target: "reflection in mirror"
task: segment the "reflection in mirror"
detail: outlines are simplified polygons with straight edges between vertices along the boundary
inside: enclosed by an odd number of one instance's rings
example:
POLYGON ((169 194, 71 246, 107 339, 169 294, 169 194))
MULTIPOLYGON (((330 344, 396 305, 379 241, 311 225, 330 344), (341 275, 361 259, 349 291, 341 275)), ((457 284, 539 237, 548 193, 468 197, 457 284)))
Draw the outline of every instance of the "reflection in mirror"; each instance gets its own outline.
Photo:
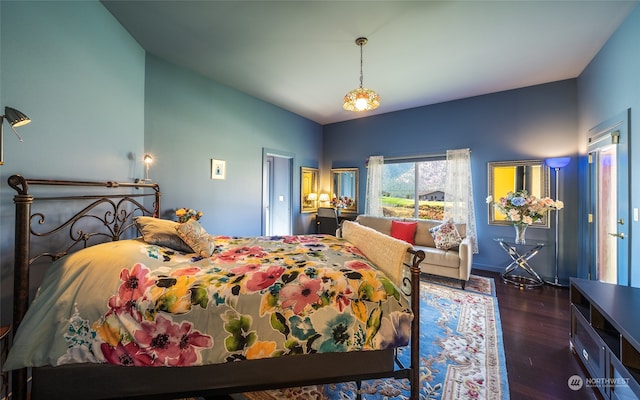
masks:
POLYGON ((331 205, 342 210, 342 211, 350 213, 358 213, 358 176, 359 172, 358 168, 339 168, 330 170, 332 174, 331 191, 331 205))
MULTIPOLYGON (((504 196, 510 191, 527 190, 529 194, 540 198, 549 196, 549 169, 546 165, 543 160, 525 160, 521 161, 510 161, 492 162, 488 163, 488 193, 492 196, 495 201, 504 196)), ((499 212, 490 204, 488 210, 489 220, 489 224, 494 225, 511 225, 504 215, 499 212)), ((542 227, 549 228, 549 219, 547 214, 540 220, 531 225, 531 227, 542 227)))
POLYGON ((318 193, 319 171, 317 168, 301 167, 301 202, 300 207, 301 213, 307 213, 316 212, 318 207, 318 193))

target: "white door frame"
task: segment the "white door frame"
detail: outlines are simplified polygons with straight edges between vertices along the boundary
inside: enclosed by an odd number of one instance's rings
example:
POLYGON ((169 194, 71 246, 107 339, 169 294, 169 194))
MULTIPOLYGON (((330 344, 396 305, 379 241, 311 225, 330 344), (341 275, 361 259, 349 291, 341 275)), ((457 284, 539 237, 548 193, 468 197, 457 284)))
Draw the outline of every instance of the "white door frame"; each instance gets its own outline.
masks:
POLYGON ((293 220, 292 222, 293 198, 293 174, 294 154, 277 150, 263 148, 263 182, 262 201, 263 205, 262 210, 262 235, 290 235, 292 232, 293 220), (277 168, 275 164, 284 165, 286 162, 287 168, 277 168), (278 173, 277 180, 275 172, 277 169, 278 173), (286 176, 280 176, 284 173, 286 176))
POLYGON ((606 254, 610 253, 609 262, 614 262, 616 282, 609 282, 629 286, 631 276, 630 245, 629 195, 630 191, 628 154, 630 109, 617 116, 600 124, 589 131, 589 139, 588 152, 589 159, 588 222, 588 278, 598 280, 601 273, 598 260, 606 254), (603 209, 604 204, 600 204, 603 200, 599 201, 602 191, 598 184, 601 179, 607 179, 610 184, 615 185, 615 204, 607 204, 608 208, 615 214, 604 220, 605 216, 600 216, 598 210, 603 209), (601 152, 606 152, 614 147, 616 164, 614 168, 615 176, 609 177, 600 176, 601 152))

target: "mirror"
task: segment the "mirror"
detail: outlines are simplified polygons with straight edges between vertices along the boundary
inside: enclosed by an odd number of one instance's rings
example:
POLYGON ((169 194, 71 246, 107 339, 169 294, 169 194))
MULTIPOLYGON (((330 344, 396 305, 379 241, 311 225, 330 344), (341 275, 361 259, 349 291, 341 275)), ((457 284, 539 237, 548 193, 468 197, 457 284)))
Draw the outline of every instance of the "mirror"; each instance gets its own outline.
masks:
POLYGON ((331 206, 338 208, 343 212, 354 213, 358 213, 358 176, 359 172, 358 168, 340 168, 336 169, 331 169, 332 180, 331 183, 331 206))
POLYGON ((301 213, 307 213, 316 212, 318 207, 318 193, 319 171, 317 168, 301 167, 301 200, 300 207, 301 213))
MULTIPOLYGON (((526 160, 522 161, 512 161, 488 162, 488 193, 493 197, 494 201, 506 195, 509 191, 526 190, 532 195, 540 198, 549 196, 549 169, 546 165, 543 160, 526 160)), ((489 204, 488 214, 489 216, 489 224, 494 225, 512 225, 505 216, 496 210, 492 204, 489 204)), ((531 227, 549 228, 549 219, 547 214, 540 220, 532 224, 531 227)))

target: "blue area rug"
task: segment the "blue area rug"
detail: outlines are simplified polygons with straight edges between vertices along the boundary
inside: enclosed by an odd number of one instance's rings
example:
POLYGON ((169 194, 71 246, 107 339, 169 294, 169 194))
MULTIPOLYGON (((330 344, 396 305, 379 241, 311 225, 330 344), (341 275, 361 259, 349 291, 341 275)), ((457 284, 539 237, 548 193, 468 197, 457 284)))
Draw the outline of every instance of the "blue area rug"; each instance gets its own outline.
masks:
MULTIPOLYGON (((492 296, 423 281, 421 285, 421 323, 420 338, 421 368, 420 375, 421 387, 420 398, 426 400, 447 400, 470 399, 504 400, 509 399, 509 391, 497 298, 492 296)), ((356 383, 341 383, 247 393, 243 396, 248 400, 311 399, 328 400, 356 399, 356 383)), ((404 400, 409 398, 409 380, 384 379, 363 381, 361 389, 362 399, 371 400, 404 400)), ((405 365, 409 365, 409 349, 401 352, 399 357, 405 365)))
MULTIPOLYGON (((471 274, 465 285, 465 290, 493 296, 496 296, 494 279, 490 278, 471 274)), ((461 289, 461 285, 460 281, 456 279, 421 273, 421 280, 431 283, 435 283, 454 288, 461 289)))

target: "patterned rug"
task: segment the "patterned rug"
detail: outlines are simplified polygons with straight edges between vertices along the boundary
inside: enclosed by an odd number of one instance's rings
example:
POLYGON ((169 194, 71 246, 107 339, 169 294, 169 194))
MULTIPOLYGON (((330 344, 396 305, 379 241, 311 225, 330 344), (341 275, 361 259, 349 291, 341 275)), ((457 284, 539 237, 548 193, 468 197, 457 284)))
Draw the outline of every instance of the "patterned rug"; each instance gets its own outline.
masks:
MULTIPOLYGON (((476 292, 482 294, 493 296, 496 296, 494 280, 490 278, 471 274, 470 277, 465 286, 465 290, 476 292)), ((461 285, 460 281, 456 279, 427 274, 421 274, 421 279, 431 283, 435 283, 454 288, 461 289, 461 285)))
MULTIPOLYGON (((497 298, 467 290, 462 290, 424 281, 421 284, 421 333, 420 337, 421 355, 421 400, 444 400, 473 399, 508 400, 509 392, 497 298)), ((296 399, 343 400, 356 398, 356 383, 343 383, 246 393, 233 397, 239 400, 273 400, 296 399)), ((408 380, 377 379, 363 382, 361 388, 362 400, 404 400, 409 398, 408 380)), ((405 364, 409 364, 409 350, 400 352, 399 357, 405 364)), ((480 282, 491 278, 478 277, 480 282)))

